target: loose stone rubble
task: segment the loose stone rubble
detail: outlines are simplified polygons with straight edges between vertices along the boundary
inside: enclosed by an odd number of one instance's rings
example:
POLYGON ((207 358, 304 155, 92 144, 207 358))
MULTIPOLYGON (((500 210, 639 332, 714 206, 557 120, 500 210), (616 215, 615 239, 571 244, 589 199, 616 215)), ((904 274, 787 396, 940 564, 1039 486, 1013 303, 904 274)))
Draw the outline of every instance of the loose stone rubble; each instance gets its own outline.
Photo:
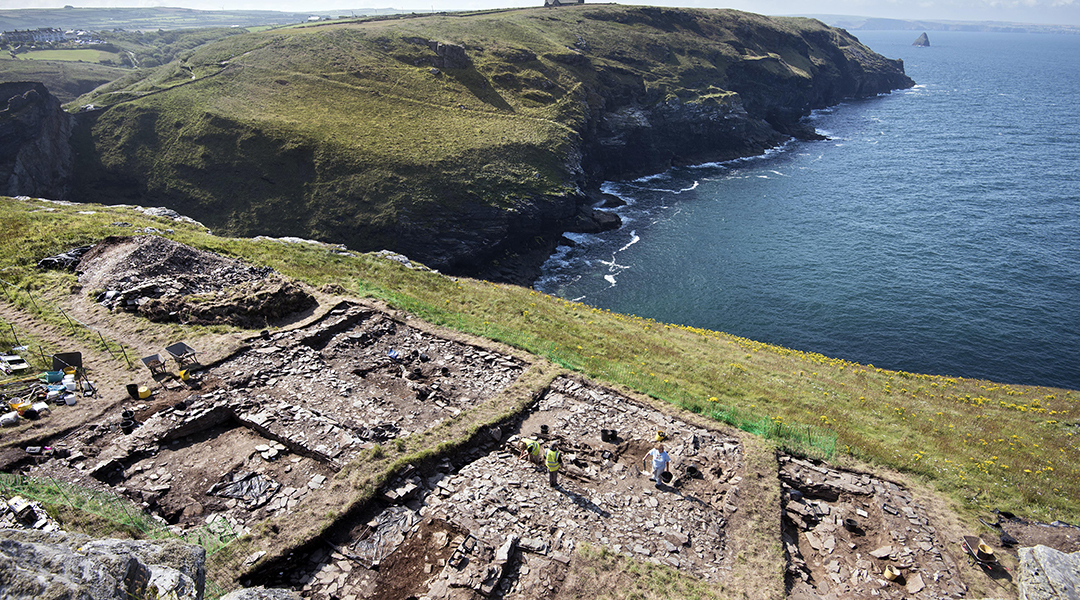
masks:
POLYGON ((223 323, 253 327, 280 319, 294 312, 306 310, 316 304, 315 299, 299 285, 263 267, 257 267, 212 253, 195 249, 158 235, 144 235, 131 237, 107 237, 82 254, 77 266, 80 284, 95 294, 97 301, 108 308, 135 311, 152 320, 210 324, 223 323), (198 294, 197 300, 189 299, 198 294))
POLYGON ((791 457, 782 457, 780 475, 783 488, 784 519, 783 540, 788 560, 788 586, 793 597, 832 598, 878 597, 935 599, 964 596, 967 590, 959 575, 959 569, 938 538, 924 510, 911 494, 893 483, 868 475, 839 470, 791 457), (899 567, 902 576, 891 582, 883 575, 886 564, 899 567))
POLYGON ((428 334, 369 307, 345 303, 305 328, 255 337, 245 351, 203 370, 194 385, 164 380, 157 396, 129 406, 139 424, 128 436, 119 429, 121 415, 75 432, 64 444, 70 451, 64 459, 38 460, 26 467, 25 473, 82 482, 88 479, 112 485, 179 530, 216 523, 242 535, 252 523, 293 512, 308 494, 321 488, 343 465, 355 460, 367 449, 420 433, 496 395, 522 373, 525 365, 515 358, 428 334))
MULTIPOLYGON (((711 582, 723 582, 730 567, 727 529, 743 505, 743 449, 738 439, 694 425, 584 380, 564 377, 554 381, 525 413, 478 433, 470 447, 403 470, 366 506, 336 522, 333 532, 268 565, 261 550, 246 557, 242 566, 254 574, 246 583, 289 587, 317 600, 557 597, 576 548, 587 543, 711 582), (548 486, 546 469, 519 460, 517 444, 524 437, 560 441, 565 456, 558 489, 548 486), (664 434, 674 480, 657 489, 642 471, 642 459, 659 431, 664 434)), ((195 367, 192 381, 158 377, 154 397, 128 402, 138 427, 120 428, 121 414, 64 434, 53 452, 29 452, 18 464, 19 471, 125 494, 180 535, 197 528, 224 538, 246 534, 255 523, 303 510, 304 499, 321 491, 338 470, 377 446, 409 438, 462 414, 507 389, 529 365, 519 358, 436 335, 371 306, 343 302, 304 328, 261 333, 240 352, 206 367, 195 367)), ((781 455, 782 521, 790 598, 960 598, 967 592, 958 570, 922 506, 908 492, 890 481, 781 455), (888 564, 903 573, 892 581, 883 575, 888 564)), ((126 287, 106 299, 114 305, 150 306, 150 296, 206 292, 221 280, 258 282, 267 272, 241 265, 219 264, 155 237, 127 254, 135 263, 99 261, 84 283, 115 281, 126 287), (181 282, 170 269, 190 269, 181 282)), ((1080 547, 1080 529, 1070 525, 1027 522, 1001 513, 998 528, 1024 545, 1044 539, 1064 548, 1080 547)), ((0 527, 51 535, 60 529, 37 502, 12 496, 0 503, 0 527)), ((289 592, 245 589, 249 597, 288 597, 289 592)), ((194 578, 171 577, 186 595, 194 578)))
POLYGON ((41 531, 46 533, 60 530, 59 524, 47 513, 39 502, 16 495, 5 498, 0 495, 0 529, 29 529, 41 531))
POLYGON ((389 598, 387 578, 396 579, 394 591, 427 599, 480 597, 533 598, 558 591, 575 547, 583 543, 606 547, 635 558, 666 565, 708 581, 722 581, 725 568, 725 527, 730 516, 738 510, 743 448, 736 439, 686 423, 614 393, 571 379, 558 379, 510 436, 499 429, 490 432, 490 451, 475 451, 462 466, 445 459, 432 473, 409 471, 390 483, 380 497, 387 507, 356 528, 333 549, 288 559, 302 566, 277 583, 299 586, 305 598, 389 598), (549 488, 546 470, 518 459, 516 442, 522 435, 560 441, 565 451, 561 488, 549 488), (643 454, 652 447, 657 430, 665 433, 675 480, 659 489, 641 472, 643 454), (413 556, 414 571, 405 579, 394 566, 397 553, 413 556), (602 441, 602 430, 617 432, 613 440, 602 441))

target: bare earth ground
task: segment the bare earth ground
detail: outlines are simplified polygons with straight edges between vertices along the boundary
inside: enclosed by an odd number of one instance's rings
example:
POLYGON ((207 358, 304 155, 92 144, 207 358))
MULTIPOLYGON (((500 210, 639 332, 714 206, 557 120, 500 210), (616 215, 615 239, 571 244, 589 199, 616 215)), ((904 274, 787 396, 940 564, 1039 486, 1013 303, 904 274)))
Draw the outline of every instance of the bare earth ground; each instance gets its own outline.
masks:
MULTIPOLYGON (((289 586, 309 598, 579 598, 587 586, 628 579, 599 572, 583 547, 598 548, 700 581, 722 597, 871 598, 1016 597, 1010 570, 988 573, 963 554, 958 542, 980 531, 962 523, 944 502, 898 475, 849 470, 775 454, 758 440, 634 394, 564 374, 533 390, 525 411, 476 432, 469 447, 431 456, 399 471, 366 503, 335 517, 334 525, 299 544, 250 556, 231 584, 289 586), (559 488, 548 487, 546 472, 517 458, 517 441, 523 436, 562 442, 565 455, 559 488), (665 434, 675 480, 658 488, 641 473, 641 459, 660 430, 665 434), (886 564, 901 567, 904 576, 894 582, 883 578, 886 564)), ((121 493, 182 533, 216 521, 238 534, 310 522, 312 507, 347 506, 356 491, 339 483, 348 471, 382 448, 417 447, 430 432, 465 419, 527 377, 538 359, 418 322, 374 304, 311 291, 319 306, 274 324, 265 332, 204 333, 194 338, 186 326, 150 322, 132 313, 110 312, 78 290, 60 300, 68 314, 141 355, 157 354, 168 343, 185 340, 199 351, 194 379, 181 381, 171 360, 168 375, 155 377, 139 364, 133 369, 59 327, 44 324, 3 303, 0 316, 19 330, 65 351, 79 351, 99 394, 56 408, 40 420, 0 431, 0 465, 5 471, 57 478, 121 493), (25 446, 61 446, 71 453, 66 459, 27 455, 25 446), (152 387, 150 399, 132 399, 125 388, 130 382, 152 387), (136 427, 128 433, 120 428, 123 409, 135 412, 136 427)), ((1042 543, 1068 552, 1080 548, 1079 529, 1009 520, 1002 526, 1023 545, 1042 543)), ((1002 566, 1015 570, 1015 549, 1002 548, 995 531, 982 527, 983 539, 999 548, 1002 566)))

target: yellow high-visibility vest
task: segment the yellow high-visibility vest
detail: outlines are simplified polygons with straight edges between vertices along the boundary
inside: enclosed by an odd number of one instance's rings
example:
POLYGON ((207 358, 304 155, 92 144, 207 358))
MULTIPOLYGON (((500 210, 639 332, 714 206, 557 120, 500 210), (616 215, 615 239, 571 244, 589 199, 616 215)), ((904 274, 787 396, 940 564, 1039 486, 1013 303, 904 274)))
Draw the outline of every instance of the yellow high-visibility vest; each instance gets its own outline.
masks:
POLYGON ((526 449, 529 455, 535 456, 539 456, 541 449, 541 445, 539 441, 531 439, 525 439, 525 445, 526 449))
POLYGON ((546 466, 549 471, 558 471, 561 464, 561 452, 552 450, 549 449, 546 454, 546 466))

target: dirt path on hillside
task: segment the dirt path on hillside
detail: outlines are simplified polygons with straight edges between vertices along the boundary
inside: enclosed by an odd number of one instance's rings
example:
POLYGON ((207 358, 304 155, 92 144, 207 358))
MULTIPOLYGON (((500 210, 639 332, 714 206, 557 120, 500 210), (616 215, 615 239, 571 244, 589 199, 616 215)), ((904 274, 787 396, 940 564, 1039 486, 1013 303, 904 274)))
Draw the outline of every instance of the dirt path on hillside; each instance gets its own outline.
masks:
MULTIPOLYGON (((117 410, 126 395, 123 381, 129 370, 121 359, 117 360, 108 353, 71 335, 71 330, 40 322, 24 312, 6 303, 0 303, 0 318, 14 326, 16 333, 30 336, 36 343, 30 344, 31 352, 39 349, 34 347, 41 344, 55 352, 81 352, 84 367, 97 390, 96 396, 80 397, 76 406, 57 406, 44 418, 0 432, 0 468, 24 457, 24 446, 33 445, 38 441, 76 430, 86 424, 100 419, 107 413, 117 410)), ((36 363, 41 360, 40 351, 36 351, 36 363)))

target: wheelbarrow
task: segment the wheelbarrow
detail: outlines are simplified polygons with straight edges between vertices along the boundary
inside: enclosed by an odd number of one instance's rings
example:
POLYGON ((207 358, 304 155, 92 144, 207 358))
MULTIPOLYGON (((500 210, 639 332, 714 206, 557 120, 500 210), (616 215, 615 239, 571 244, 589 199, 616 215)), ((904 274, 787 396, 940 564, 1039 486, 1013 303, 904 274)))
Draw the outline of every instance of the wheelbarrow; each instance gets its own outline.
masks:
POLYGON ((155 375, 161 374, 162 375, 166 374, 166 367, 159 354, 155 354, 141 358, 141 360, 146 367, 155 375))
POLYGON ((165 348, 165 350, 177 363, 181 369, 186 365, 194 365, 198 364, 196 356, 196 350, 190 346, 183 342, 178 342, 165 348))
POLYGON ((996 555, 993 549, 980 538, 976 536, 964 536, 961 545, 963 550, 972 560, 986 571, 991 572, 997 569, 1003 569, 1007 571, 1008 569, 999 563, 996 555))

